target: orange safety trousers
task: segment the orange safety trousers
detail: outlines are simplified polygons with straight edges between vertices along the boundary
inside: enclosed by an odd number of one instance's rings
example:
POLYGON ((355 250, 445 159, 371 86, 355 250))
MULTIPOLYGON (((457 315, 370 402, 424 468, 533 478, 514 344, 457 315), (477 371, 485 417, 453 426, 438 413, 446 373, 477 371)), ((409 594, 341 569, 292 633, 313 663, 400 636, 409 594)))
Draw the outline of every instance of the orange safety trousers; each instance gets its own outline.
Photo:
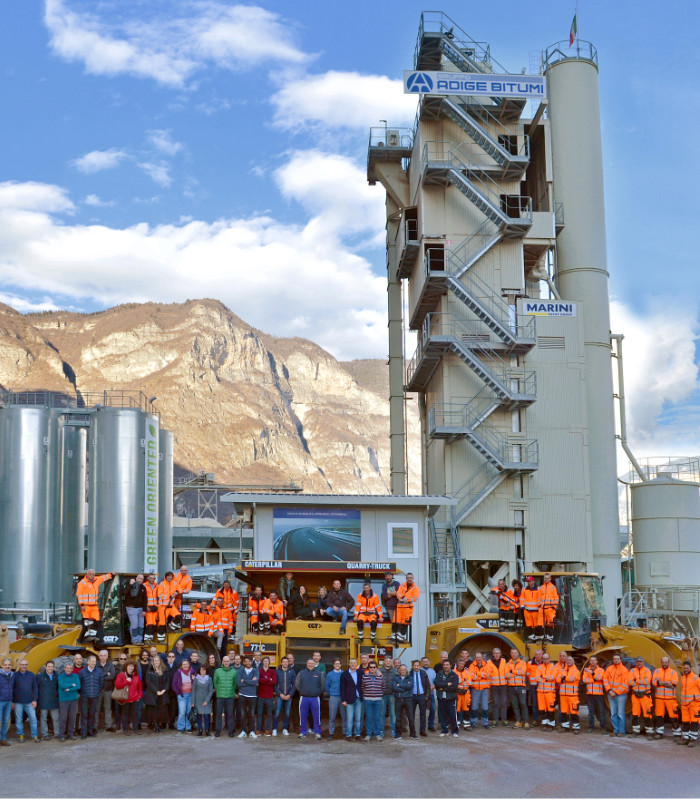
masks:
POLYGON ((168 620, 180 616, 180 610, 174 606, 169 606, 167 607, 162 605, 158 607, 158 622, 159 626, 165 626, 168 620))
POLYGON ((469 711, 471 703, 471 692, 467 691, 465 695, 458 694, 457 697, 456 712, 464 711, 469 711))
POLYGON ((696 700, 687 705, 682 705, 681 707, 682 723, 696 723, 700 722, 700 701, 696 700))
POLYGON ((549 606, 542 608, 544 623, 545 627, 552 627, 556 616, 556 608, 549 606))
POLYGON ((544 623, 542 609, 535 611, 529 611, 524 609, 523 614, 525 627, 531 628, 536 627, 542 627, 544 623))
POLYGON ((556 693, 553 691, 538 691, 537 695, 538 701, 538 710, 544 713, 553 714, 555 709, 556 697, 556 693))
POLYGON ((81 608, 81 614, 83 619, 88 620, 100 621, 100 617, 99 606, 96 604, 84 604, 81 608))
POLYGON ((651 718, 652 706, 652 700, 650 696, 646 695, 642 697, 638 697, 633 693, 631 693, 632 713, 632 717, 637 717, 642 716, 646 718, 651 718))
POLYGON ((578 714, 579 704, 579 696, 573 696, 560 694, 560 710, 562 714, 578 714))
POLYGON ((654 712, 655 716, 663 719, 666 713, 671 720, 678 720, 678 704, 675 698, 666 698, 657 696, 655 699, 654 708, 654 712))

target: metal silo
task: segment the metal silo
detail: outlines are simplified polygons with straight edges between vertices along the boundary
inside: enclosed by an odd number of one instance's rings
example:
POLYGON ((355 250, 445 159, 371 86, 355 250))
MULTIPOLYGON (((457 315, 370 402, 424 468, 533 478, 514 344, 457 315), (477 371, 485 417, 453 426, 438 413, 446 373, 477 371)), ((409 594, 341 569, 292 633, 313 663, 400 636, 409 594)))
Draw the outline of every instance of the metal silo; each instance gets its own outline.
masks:
POLYGON ((0 410, 0 590, 0 604, 9 606, 14 603, 30 605, 50 603, 53 599, 53 586, 56 569, 54 555, 55 525, 51 512, 57 477, 50 468, 51 459, 58 454, 58 414, 44 407, 8 406, 0 410))
POLYGON ((173 432, 160 428, 159 439, 160 460, 159 465, 159 512, 158 569, 161 576, 168 570, 172 568, 173 524, 173 432))
POLYGON ((87 430, 84 424, 76 425, 76 418, 72 415, 66 415, 60 432, 61 456, 60 517, 59 539, 60 555, 56 562, 61 564, 56 587, 56 601, 61 602, 69 602, 73 596, 71 576, 76 572, 84 570, 85 533, 87 520, 86 510, 87 430))
POLYGON ((635 582, 638 587, 656 589, 676 589, 680 587, 697 587, 700 574, 700 493, 698 484, 663 476, 649 481, 631 485, 631 507, 635 568, 635 582))
POLYGON ((156 416, 134 408, 97 407, 91 417, 88 458, 88 496, 89 502, 88 525, 88 566, 100 572, 116 571, 134 572, 155 567, 157 559, 158 517, 158 474, 159 422, 156 416))

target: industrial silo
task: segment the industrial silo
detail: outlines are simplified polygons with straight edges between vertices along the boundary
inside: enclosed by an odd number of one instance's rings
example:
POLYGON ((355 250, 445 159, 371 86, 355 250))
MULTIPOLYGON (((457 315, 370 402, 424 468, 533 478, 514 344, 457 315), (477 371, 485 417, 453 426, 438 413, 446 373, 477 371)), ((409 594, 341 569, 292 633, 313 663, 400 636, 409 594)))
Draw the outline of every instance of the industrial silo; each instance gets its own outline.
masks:
POLYGON ((85 569, 84 559, 86 526, 87 522, 86 509, 87 430, 85 426, 87 415, 79 422, 74 415, 65 415, 60 431, 61 456, 60 512, 59 537, 60 555, 56 562, 61 564, 56 587, 56 601, 61 602, 69 602, 73 597, 72 582, 72 575, 85 569))
POLYGON ((158 557, 159 433, 159 417, 137 408, 96 407, 91 416, 88 455, 88 566, 100 572, 133 572, 155 569, 158 557))
POLYGON ((54 539, 56 531, 53 499, 56 494, 57 476, 50 463, 59 457, 58 430, 58 413, 45 407, 11 405, 0 409, 0 590, 0 605, 11 606, 16 603, 27 606, 47 604, 54 600, 54 583, 56 572, 54 539))
POLYGON ((172 567, 173 525, 173 432, 160 429, 159 438, 160 450, 159 473, 159 523, 158 546, 158 570, 161 576, 172 567))
MULTIPOLYGON (((700 493, 699 484, 675 479, 669 476, 661 476, 655 479, 631 485, 631 507, 636 587, 642 589, 673 590, 685 587, 697 587, 700 574, 700 493)), ((675 593, 674 603, 676 611, 682 611, 682 593, 675 593)))

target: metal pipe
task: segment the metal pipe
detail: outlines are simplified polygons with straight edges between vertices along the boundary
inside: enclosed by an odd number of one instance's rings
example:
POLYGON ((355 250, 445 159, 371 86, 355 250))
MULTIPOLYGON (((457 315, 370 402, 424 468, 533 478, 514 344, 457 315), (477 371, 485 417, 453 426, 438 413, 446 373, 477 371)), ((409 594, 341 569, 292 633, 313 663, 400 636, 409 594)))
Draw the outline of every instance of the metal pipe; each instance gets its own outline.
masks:
POLYGON ((624 451, 628 457, 638 475, 643 482, 647 482, 647 477, 638 463, 627 443, 627 436, 626 415, 624 385, 622 343, 624 336, 621 334, 611 334, 611 340, 615 340, 615 351, 612 356, 617 359, 618 381, 618 391, 617 395, 619 407, 620 423, 620 441, 624 451))

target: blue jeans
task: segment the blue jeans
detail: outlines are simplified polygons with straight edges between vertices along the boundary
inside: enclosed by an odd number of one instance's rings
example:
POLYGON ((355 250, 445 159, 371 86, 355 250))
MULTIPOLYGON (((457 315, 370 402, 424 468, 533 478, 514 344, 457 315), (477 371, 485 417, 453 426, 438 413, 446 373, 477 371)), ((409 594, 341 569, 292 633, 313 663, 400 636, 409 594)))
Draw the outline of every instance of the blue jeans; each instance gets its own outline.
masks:
POLYGON ((283 730, 289 730, 290 722, 290 716, 293 697, 291 697, 287 700, 283 700, 279 695, 276 699, 275 711, 273 719, 273 729, 277 731, 280 717, 283 713, 283 730))
POLYGON ((347 624, 348 612, 347 608, 343 607, 337 612, 332 609, 334 608, 326 608, 324 613, 328 617, 332 619, 338 618, 339 616, 341 620, 340 633, 344 633, 347 624))
POLYGON ((346 713, 345 706, 342 705, 340 695, 334 695, 329 697, 329 710, 328 725, 329 735, 334 736, 336 720, 339 711, 340 711, 341 723, 341 731, 344 732, 345 726, 346 713))
POLYGON ((529 687, 529 692, 532 711, 532 717, 535 722, 539 722, 539 710, 538 708, 537 685, 532 685, 532 683, 529 687))
POLYGON ((362 700, 356 699, 354 704, 348 704, 346 707, 346 718, 345 733, 346 737, 351 736, 358 736, 361 734, 362 726, 362 700))
POLYGON ((377 699, 364 699, 366 734, 368 736, 383 736, 384 732, 381 717, 382 698, 377 699))
POLYGON ((11 715, 11 711, 12 701, 2 701, 0 704, 0 741, 6 741, 11 715))
POLYGON ((627 694, 613 696, 611 693, 608 693, 611 715, 611 720, 614 733, 620 733, 624 734, 626 730, 625 709, 627 701, 627 694))
POLYGON ((15 703, 15 722, 17 734, 21 736, 24 735, 24 712, 26 712, 29 719, 31 736, 33 738, 38 738, 38 726, 36 710, 30 703, 23 704, 19 703, 15 703))
POLYGON ((144 629, 144 615, 142 609, 136 608, 126 607, 127 614, 129 622, 131 643, 143 643, 144 629))
POLYGON ((390 724, 390 731, 393 738, 396 734, 396 719, 395 700, 393 695, 384 695, 382 699, 381 714, 381 718, 382 730, 384 726, 388 709, 389 712, 390 724))
POLYGON ((434 690, 428 695, 430 705, 428 715, 428 728, 435 728, 435 723, 437 707, 437 696, 434 690))
POLYGON ((470 719, 472 728, 476 728, 478 723, 479 711, 481 709, 481 721, 483 727, 489 727, 488 717, 489 699, 489 688, 477 690, 472 688, 471 693, 471 708, 470 719))
POLYGON ((178 695, 178 712, 177 727, 178 731, 191 730, 191 725, 189 717, 189 713, 191 708, 191 693, 182 695, 178 695))

